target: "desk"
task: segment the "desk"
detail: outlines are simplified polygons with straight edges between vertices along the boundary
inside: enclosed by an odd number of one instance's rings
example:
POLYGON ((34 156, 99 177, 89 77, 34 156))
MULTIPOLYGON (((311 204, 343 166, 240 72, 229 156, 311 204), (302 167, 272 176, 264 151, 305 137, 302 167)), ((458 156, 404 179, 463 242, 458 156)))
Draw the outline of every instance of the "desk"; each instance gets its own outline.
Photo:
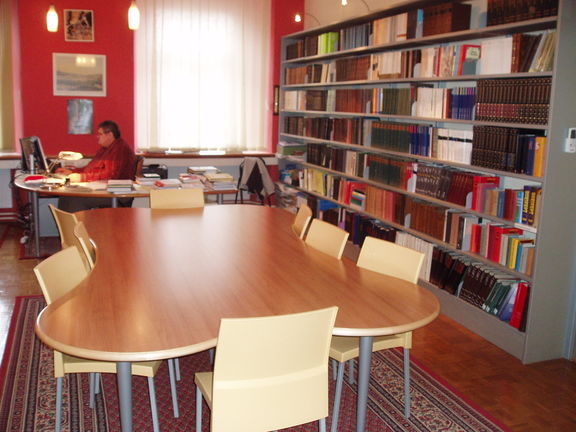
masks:
MULTIPOLYGON (((40 242, 39 235, 40 231, 39 224, 39 195, 52 196, 64 196, 100 198, 110 198, 112 201, 112 207, 117 207, 118 202, 118 198, 126 198, 149 197, 149 189, 141 189, 132 191, 128 193, 111 193, 105 190, 86 190, 90 188, 72 184, 70 187, 56 187, 49 189, 43 188, 42 185, 24 183, 24 179, 28 174, 16 176, 13 183, 19 188, 29 192, 31 207, 31 225, 35 247, 36 257, 40 256, 39 246, 40 242)), ((208 187, 203 190, 206 195, 217 195, 217 204, 223 204, 223 194, 235 194, 237 189, 221 190, 216 190, 208 187)))
POLYGON ((339 309, 333 334, 347 336, 362 336, 359 376, 358 431, 364 428, 372 337, 414 330, 431 322, 439 314, 439 303, 433 294, 415 284, 360 268, 348 259, 338 260, 308 247, 294 235, 290 228, 294 215, 281 209, 249 205, 228 205, 186 210, 157 210, 134 208, 100 209, 77 213, 98 246, 95 269, 77 288, 51 304, 38 316, 36 333, 45 344, 62 352, 80 357, 118 362, 119 389, 123 399, 121 405, 122 431, 132 431, 130 362, 165 359, 196 353, 215 346, 220 319, 226 317, 248 317, 295 313, 337 305, 339 309))

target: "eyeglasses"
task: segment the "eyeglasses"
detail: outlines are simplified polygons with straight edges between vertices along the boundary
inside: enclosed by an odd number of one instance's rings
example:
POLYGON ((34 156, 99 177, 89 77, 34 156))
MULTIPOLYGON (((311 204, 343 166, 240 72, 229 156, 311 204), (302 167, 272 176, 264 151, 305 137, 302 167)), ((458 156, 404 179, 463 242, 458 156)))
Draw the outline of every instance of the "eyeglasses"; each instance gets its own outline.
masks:
POLYGON ((105 135, 109 133, 111 133, 111 131, 105 131, 103 132, 97 132, 96 134, 97 136, 101 136, 105 135))

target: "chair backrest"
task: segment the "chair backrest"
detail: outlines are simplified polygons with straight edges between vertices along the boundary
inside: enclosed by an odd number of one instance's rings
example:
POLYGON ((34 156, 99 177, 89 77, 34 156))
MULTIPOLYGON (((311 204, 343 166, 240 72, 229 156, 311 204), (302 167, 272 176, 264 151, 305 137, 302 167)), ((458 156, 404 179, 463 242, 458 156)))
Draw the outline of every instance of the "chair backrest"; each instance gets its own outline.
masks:
POLYGON ((63 249, 71 246, 75 244, 75 239, 73 231, 78 221, 75 214, 64 211, 57 208, 53 205, 49 204, 50 209, 55 220, 59 233, 61 242, 61 246, 63 249))
POLYGON ((77 286, 88 274, 88 272, 83 261, 81 253, 75 245, 64 249, 47 258, 34 268, 34 272, 37 278, 43 293, 45 300, 49 304, 56 300, 77 286))
POLYGON ((80 247, 82 251, 89 269, 93 269, 96 261, 96 245, 89 235, 84 223, 81 221, 76 224, 74 228, 74 234, 77 240, 80 247))
POLYGON ((302 204, 299 209, 295 218, 294 222, 292 226, 293 231, 298 235, 300 239, 303 239, 306 233, 309 224, 312 218, 312 211, 308 205, 302 204))
POLYGON ((142 177, 142 171, 144 163, 145 158, 142 156, 136 156, 135 163, 135 167, 133 179, 134 180, 138 177, 142 177))
POLYGON ((204 194, 203 189, 197 188, 186 188, 182 189, 154 189, 150 190, 150 207, 153 209, 182 209, 204 207, 204 194))
POLYGON ((424 254, 415 250, 387 241, 368 236, 365 239, 357 261, 357 266, 384 274, 392 276, 415 283, 418 281, 418 277, 424 260, 424 254))
POLYGON ((328 354, 337 307, 288 315, 255 318, 221 319, 214 368, 211 431, 221 431, 255 432, 281 429, 328 417, 328 354))
POLYGON ((337 258, 340 259, 343 253, 349 233, 342 229, 327 222, 317 219, 313 219, 305 239, 306 244, 322 252, 337 258))

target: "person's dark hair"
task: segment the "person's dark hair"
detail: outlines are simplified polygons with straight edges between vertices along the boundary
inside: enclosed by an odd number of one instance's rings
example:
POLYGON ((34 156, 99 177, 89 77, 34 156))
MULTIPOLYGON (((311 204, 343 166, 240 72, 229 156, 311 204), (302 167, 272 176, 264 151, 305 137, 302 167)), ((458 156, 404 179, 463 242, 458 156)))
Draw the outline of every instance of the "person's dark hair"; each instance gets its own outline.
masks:
POLYGON ((115 122, 108 120, 101 122, 97 127, 102 129, 106 132, 112 132, 112 135, 113 133, 115 139, 116 139, 120 138, 121 134, 120 130, 118 126, 115 122))

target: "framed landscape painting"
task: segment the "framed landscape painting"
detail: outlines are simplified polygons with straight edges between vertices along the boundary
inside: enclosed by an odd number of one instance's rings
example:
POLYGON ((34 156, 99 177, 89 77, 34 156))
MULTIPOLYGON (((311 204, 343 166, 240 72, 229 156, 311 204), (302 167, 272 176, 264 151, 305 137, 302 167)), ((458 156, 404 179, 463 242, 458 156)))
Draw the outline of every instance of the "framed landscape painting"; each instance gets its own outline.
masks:
POLYGON ((102 97, 106 96, 106 55, 82 54, 53 53, 53 89, 54 95, 63 96, 89 96, 102 97))

